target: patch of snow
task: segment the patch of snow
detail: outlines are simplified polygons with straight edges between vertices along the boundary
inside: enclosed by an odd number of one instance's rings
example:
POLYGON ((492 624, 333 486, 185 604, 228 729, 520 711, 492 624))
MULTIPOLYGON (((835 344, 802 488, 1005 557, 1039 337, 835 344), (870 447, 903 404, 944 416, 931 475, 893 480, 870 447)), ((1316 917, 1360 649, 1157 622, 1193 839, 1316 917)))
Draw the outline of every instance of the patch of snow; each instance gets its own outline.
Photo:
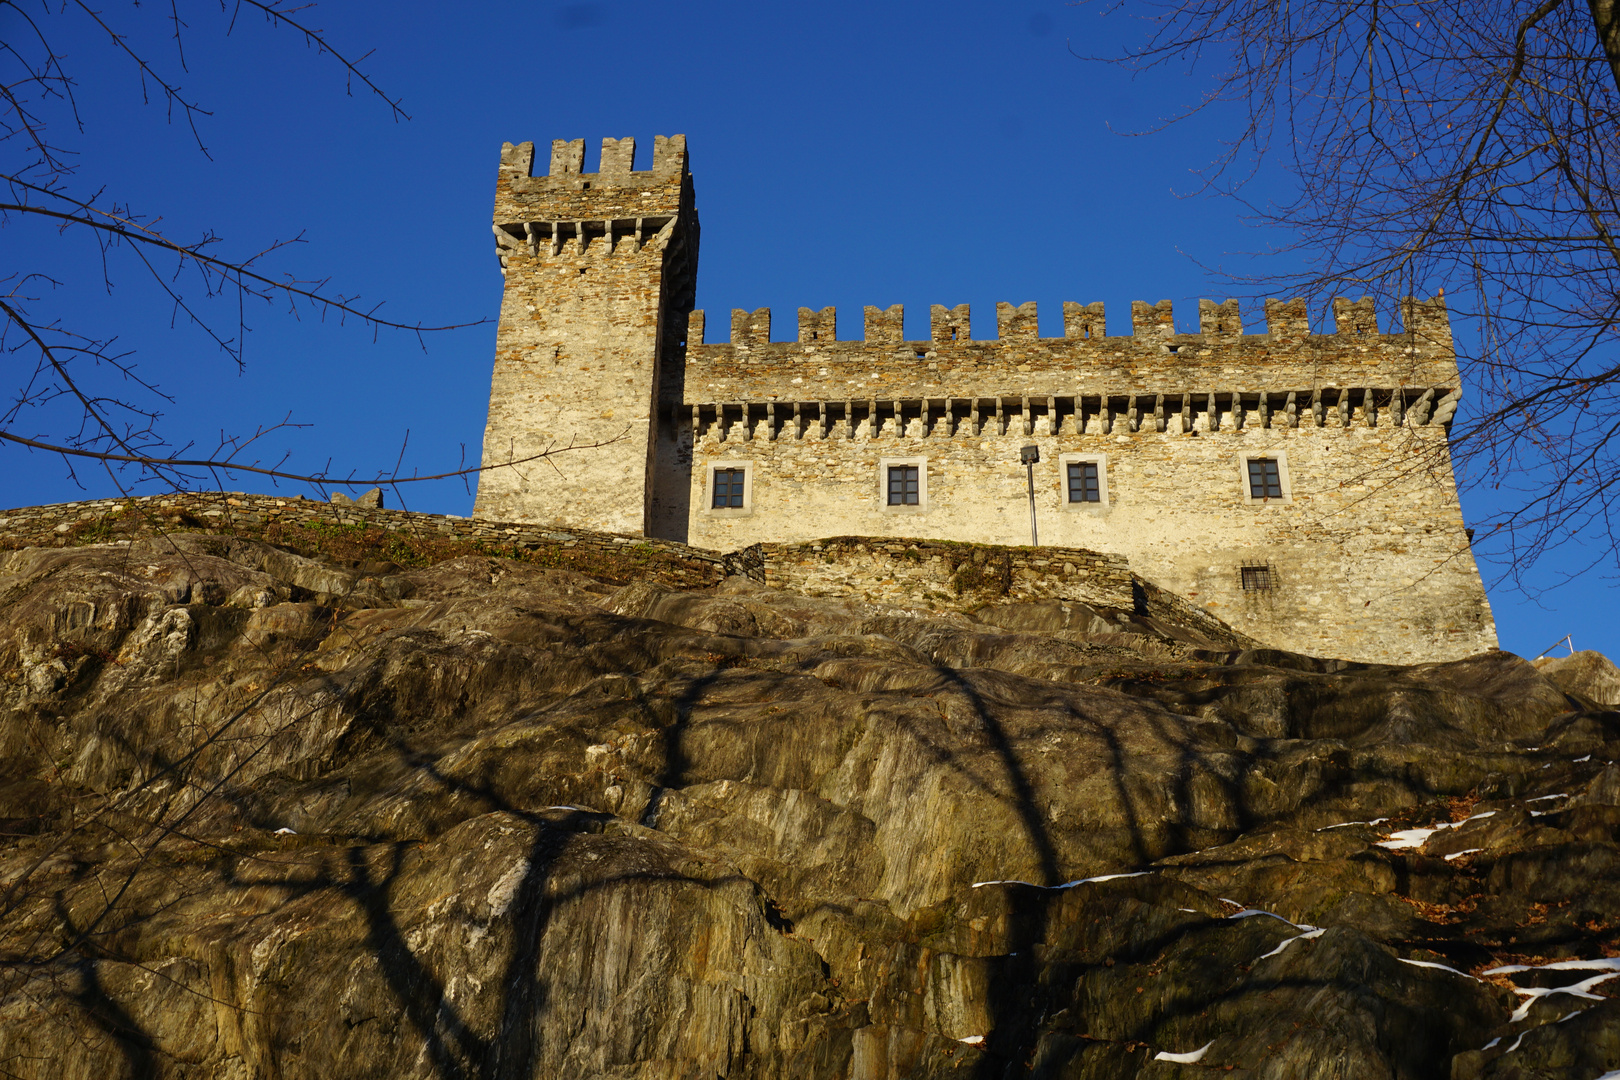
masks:
POLYGON ((556 810, 567 811, 584 812, 588 813, 593 812, 588 808, 571 805, 555 805, 546 807, 547 810, 556 810))
POLYGON ((1379 846, 1392 850, 1416 849, 1422 847, 1432 835, 1441 831, 1459 827, 1470 822, 1494 816, 1497 811, 1487 811, 1471 816, 1459 822, 1440 823, 1429 827, 1395 831, 1391 833, 1389 839, 1379 842, 1379 846))
POLYGON ((1197 1063, 1213 1045, 1214 1041, 1213 1040, 1196 1050, 1184 1053, 1174 1053, 1166 1051, 1159 1052, 1155 1055, 1154 1060, 1176 1063, 1197 1063))
POLYGON ((1178 908, 1178 910, 1184 912, 1199 913, 1196 909, 1192 909, 1183 907, 1178 908))
POLYGON ((1597 1080, 1620 1080, 1620 1070, 1612 1070, 1595 1079, 1597 1080))
POLYGON ((296 831, 289 827, 281 827, 274 831, 273 835, 296 835, 296 831))
POLYGON ((1577 1011, 1573 1011, 1560 1018, 1556 1023, 1562 1023, 1581 1014, 1578 1010, 1577 1011))
POLYGON ((1501 1042, 1501 1037, 1495 1037, 1480 1050, 1490 1050, 1501 1042))
POLYGON ((974 1035, 955 1040, 965 1044, 975 1046, 983 1045, 985 1041, 985 1036, 981 1035, 974 1035))
POLYGON ((1446 855, 1443 857, 1445 861, 1453 861, 1466 855, 1482 852, 1485 849, 1477 848, 1473 848, 1446 855))
POLYGON ((1280 954, 1289 946, 1298 940, 1311 940, 1322 936, 1325 932, 1325 928, 1316 928, 1299 935, 1285 939, 1270 951, 1258 958, 1262 960, 1280 954))
POLYGON ((1431 836, 1441 830, 1437 827, 1395 831, 1388 840, 1379 842, 1379 846, 1394 850, 1421 848, 1431 836))
POLYGON ((1319 928, 1305 924, 1296 924, 1277 914, 1259 909, 1244 909, 1226 917, 1232 920, 1242 919, 1260 915, 1271 917, 1304 931, 1314 931, 1319 928))
POLYGON ((1572 960, 1552 962, 1540 965, 1529 965, 1519 964, 1498 966, 1484 971, 1484 975, 1507 974, 1533 970, 1577 970, 1620 971, 1620 956, 1587 960, 1572 960))
POLYGON ((1069 882, 1056 887, 1062 889, 1071 888, 1082 884, 1108 882, 1112 880, 1145 876, 1148 872, 1140 872, 1122 873, 1105 875, 1069 882))
POLYGON ((1560 793, 1550 795, 1532 798, 1524 801, 1534 803, 1535 802, 1546 801, 1569 797, 1568 793, 1560 793))
POLYGON ((1105 882, 1120 879, 1147 876, 1148 871, 1123 873, 1105 875, 1072 881, 1057 886, 1039 886, 1032 883, 1014 879, 975 882, 971 884, 972 888, 994 885, 1023 885, 1034 888, 1057 890, 1073 888, 1080 885, 1105 882))
POLYGON ((1390 819, 1387 817, 1381 817, 1367 821, 1355 821, 1338 823, 1318 828, 1314 830, 1319 832, 1334 829, 1359 825, 1365 825, 1372 826, 1384 823, 1390 819))
POLYGON ((1601 995, 1590 993, 1591 987, 1620 975, 1620 971, 1609 971, 1567 986, 1550 988, 1538 987, 1523 988, 1513 987, 1514 992, 1525 996, 1526 999, 1510 1017, 1510 1022, 1517 1022, 1526 1018, 1536 1000, 1558 994, 1565 994, 1590 1000, 1607 1000, 1601 995))
POLYGON ((1446 971, 1476 981, 1480 981, 1470 974, 1440 963, 1415 960, 1403 958, 1398 958, 1401 962, 1409 965, 1446 971))
POLYGON ((1591 760, 1592 755, 1589 752, 1587 755, 1573 760, 1573 763, 1584 763, 1591 760))
POLYGON ((1516 1051, 1522 1043, 1525 1033, 1521 1033, 1512 1045, 1505 1050, 1504 1054, 1516 1051))

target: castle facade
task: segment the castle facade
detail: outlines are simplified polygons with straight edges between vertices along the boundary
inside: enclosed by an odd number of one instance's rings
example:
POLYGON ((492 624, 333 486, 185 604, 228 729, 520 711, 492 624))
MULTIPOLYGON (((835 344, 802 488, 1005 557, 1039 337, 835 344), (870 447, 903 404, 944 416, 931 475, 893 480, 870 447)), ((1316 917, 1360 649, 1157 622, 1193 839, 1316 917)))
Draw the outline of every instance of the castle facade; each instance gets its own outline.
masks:
POLYGON ((657 138, 650 170, 635 170, 633 139, 604 140, 598 173, 583 172, 584 140, 553 142, 548 175, 534 176, 532 143, 502 146, 493 228, 505 282, 482 463, 520 462, 550 447, 597 446, 481 473, 475 517, 649 535, 727 551, 760 542, 862 534, 1026 546, 1031 542, 1030 481, 1039 543, 1123 554, 1134 570, 1263 642, 1308 654, 1387 662, 1452 659, 1496 646, 1494 625, 1464 525, 1446 440, 1461 391, 1444 298, 1405 301, 1399 332, 1381 332, 1371 301, 1334 301, 1334 333, 1313 334, 1302 301, 1268 301, 1264 332, 1246 334, 1235 302, 1200 301, 1199 334, 1177 333, 1170 302, 1132 304, 1130 335, 1109 335, 1102 304, 1064 304, 1064 337, 1040 338, 1034 304, 997 304, 997 338, 972 340, 967 306, 932 307, 928 340, 905 340, 901 307, 865 307, 860 337, 841 338, 835 310, 800 308, 792 340, 774 340, 770 310, 732 311, 727 341, 708 341, 705 314, 693 308, 700 231, 684 136, 657 138))

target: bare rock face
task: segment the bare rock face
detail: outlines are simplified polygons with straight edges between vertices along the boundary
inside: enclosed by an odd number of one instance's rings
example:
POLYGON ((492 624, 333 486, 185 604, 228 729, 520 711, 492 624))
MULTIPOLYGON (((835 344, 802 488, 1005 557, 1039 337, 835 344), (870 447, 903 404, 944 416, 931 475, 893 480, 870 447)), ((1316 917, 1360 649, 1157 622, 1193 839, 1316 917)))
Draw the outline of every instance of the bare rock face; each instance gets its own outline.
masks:
POLYGON ((1017 1077, 1515 1078, 1592 1077, 1620 1067, 1620 1011, 1606 996, 1620 969, 1620 716, 1592 686, 1499 652, 1438 666, 1376 667, 1240 649, 1193 628, 1077 604, 1006 605, 957 616, 782 594, 736 578, 712 592, 682 592, 478 556, 411 570, 381 562, 340 565, 229 537, 187 536, 117 545, 0 553, 0 833, 0 1069, 20 1077, 782 1078, 1017 1077))
POLYGON ((1601 706, 1611 707, 1620 705, 1620 669, 1601 654, 1591 650, 1582 650, 1563 657, 1548 657, 1535 661, 1535 666, 1556 685, 1567 692, 1580 695, 1601 706))

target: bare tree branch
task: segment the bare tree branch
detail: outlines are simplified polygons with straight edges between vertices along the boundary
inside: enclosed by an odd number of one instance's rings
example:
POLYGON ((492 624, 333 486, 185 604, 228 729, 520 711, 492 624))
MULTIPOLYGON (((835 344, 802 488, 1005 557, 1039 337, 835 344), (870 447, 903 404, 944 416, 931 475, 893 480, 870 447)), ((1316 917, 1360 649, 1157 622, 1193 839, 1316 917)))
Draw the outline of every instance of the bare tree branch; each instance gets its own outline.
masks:
POLYGON ((1366 292, 1394 311, 1400 296, 1444 292, 1458 327, 1459 362, 1472 399, 1453 431, 1453 447, 1465 484, 1488 488, 1502 511, 1482 523, 1494 555, 1512 576, 1564 545, 1601 550, 1610 568, 1620 567, 1611 513, 1620 453, 1612 418, 1620 413, 1620 245, 1620 30, 1614 0, 1484 0, 1325 0, 1303 5, 1283 0, 1180 0, 1144 6, 1153 25, 1145 46, 1120 61, 1140 70, 1174 62, 1215 72, 1215 86, 1192 111, 1226 100, 1246 110, 1223 154, 1201 175, 1206 188, 1241 201, 1256 224, 1295 238, 1279 250, 1306 260, 1302 273, 1236 276, 1261 292, 1284 290, 1323 305, 1333 296, 1366 292), (1266 160, 1282 165, 1294 179, 1294 193, 1272 201, 1250 200, 1246 186, 1266 160))
POLYGON ((519 458, 508 458, 494 463, 423 475, 406 474, 396 465, 394 472, 380 472, 371 477, 337 476, 331 473, 301 474, 239 462, 229 457, 190 459, 86 450, 43 442, 0 431, 1 440, 64 456, 89 458, 110 463, 133 463, 164 471, 188 468, 215 469, 228 473, 245 473, 316 485, 339 486, 378 486, 438 480, 473 475, 489 470, 512 467, 550 458, 564 452, 596 449, 616 442, 628 435, 628 428, 615 438, 589 443, 570 443, 560 446, 553 444, 538 453, 519 458))
MULTIPOLYGON (((417 337, 478 323, 435 325, 384 318, 379 305, 333 290, 328 279, 301 276, 273 264, 303 236, 232 254, 212 231, 187 241, 103 192, 83 193, 74 188, 77 155, 58 135, 84 131, 66 56, 87 64, 85 45, 100 41, 125 65, 146 101, 163 107, 168 122, 184 121, 201 153, 207 154, 202 124, 212 113, 180 84, 186 69, 186 40, 197 15, 216 10, 222 32, 230 34, 244 11, 261 16, 270 28, 289 30, 340 68, 352 94, 357 87, 381 99, 394 121, 409 119, 399 100, 384 92, 360 67, 365 58, 337 49, 307 17, 312 5, 266 0, 201 3, 171 0, 167 12, 113 14, 84 0, 0 0, 0 13, 16 28, 0 45, 0 155, 0 181, 12 197, 0 202, 0 222, 21 229, 32 222, 63 238, 83 237, 98 245, 103 287, 108 290, 130 269, 160 290, 177 322, 191 327, 239 368, 245 363, 247 301, 278 302, 293 317, 306 310, 360 322, 374 331, 399 330, 417 337), (155 24, 173 40, 179 70, 146 54, 138 44, 155 24), (214 322, 197 300, 234 296, 234 326, 214 322)), ((52 282, 27 263, 29 247, 12 241, 0 257, 0 354, 30 353, 36 362, 21 366, 15 395, 0 417, 0 439, 57 453, 75 479, 72 460, 97 459, 173 487, 225 470, 314 483, 346 483, 329 470, 291 470, 245 462, 236 454, 268 433, 299 425, 259 426, 249 439, 223 434, 217 456, 204 459, 169 446, 160 403, 173 400, 153 381, 136 372, 132 356, 112 339, 75 330, 71 307, 60 316, 38 315, 41 299, 23 293, 33 282, 66 289, 86 289, 88 281, 52 282), (51 415, 48 430, 21 430, 28 414, 51 415), (52 407, 75 401, 77 422, 52 407)), ((374 482, 403 483, 403 461, 379 473, 374 482)), ((440 470, 434 477, 463 476, 478 470, 440 470)))

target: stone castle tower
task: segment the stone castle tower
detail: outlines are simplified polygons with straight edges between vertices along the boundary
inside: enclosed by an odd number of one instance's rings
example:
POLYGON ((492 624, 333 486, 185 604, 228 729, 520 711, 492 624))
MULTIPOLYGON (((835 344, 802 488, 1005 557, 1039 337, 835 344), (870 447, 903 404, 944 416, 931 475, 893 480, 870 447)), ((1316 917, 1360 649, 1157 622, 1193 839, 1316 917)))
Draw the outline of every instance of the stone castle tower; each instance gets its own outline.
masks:
POLYGON ((474 516, 511 521, 543 520, 615 532, 643 533, 649 530, 655 441, 654 410, 673 355, 679 356, 694 295, 699 233, 684 136, 656 138, 651 171, 634 171, 634 139, 604 140, 599 173, 583 173, 584 140, 553 142, 549 176, 532 176, 534 144, 503 145, 493 225, 505 281, 483 463, 522 462, 481 473, 474 516), (603 444, 569 454, 565 471, 531 456, 571 444, 603 444))
POLYGON ((1257 638, 1297 652, 1373 661, 1458 658, 1497 644, 1453 479, 1447 434, 1461 391, 1444 299, 1403 301, 1399 331, 1382 332, 1371 300, 1333 302, 1333 333, 1313 333, 1303 301, 1267 301, 1264 332, 1245 332, 1236 301, 1200 303, 1198 333, 1178 333, 1170 302, 1132 304, 1130 334, 1110 335, 1102 304, 1064 304, 1062 337, 1041 337, 1034 304, 997 304, 997 338, 973 341, 967 305, 932 307, 928 339, 906 340, 901 306, 864 308, 860 338, 841 338, 836 310, 800 308, 791 340, 773 340, 771 311, 732 311, 728 342, 705 342, 705 314, 692 309, 699 233, 684 137, 658 138, 650 171, 633 171, 633 140, 604 140, 599 173, 582 173, 584 142, 553 142, 550 176, 532 176, 533 144, 503 146, 493 226, 505 282, 483 464, 496 467, 481 474, 475 516, 663 537, 721 550, 842 535, 904 537, 1015 545, 1031 541, 1024 447, 1038 448, 1036 507, 1041 543, 1125 555, 1133 569, 1257 638), (603 445, 541 462, 522 459, 569 443, 603 445))

